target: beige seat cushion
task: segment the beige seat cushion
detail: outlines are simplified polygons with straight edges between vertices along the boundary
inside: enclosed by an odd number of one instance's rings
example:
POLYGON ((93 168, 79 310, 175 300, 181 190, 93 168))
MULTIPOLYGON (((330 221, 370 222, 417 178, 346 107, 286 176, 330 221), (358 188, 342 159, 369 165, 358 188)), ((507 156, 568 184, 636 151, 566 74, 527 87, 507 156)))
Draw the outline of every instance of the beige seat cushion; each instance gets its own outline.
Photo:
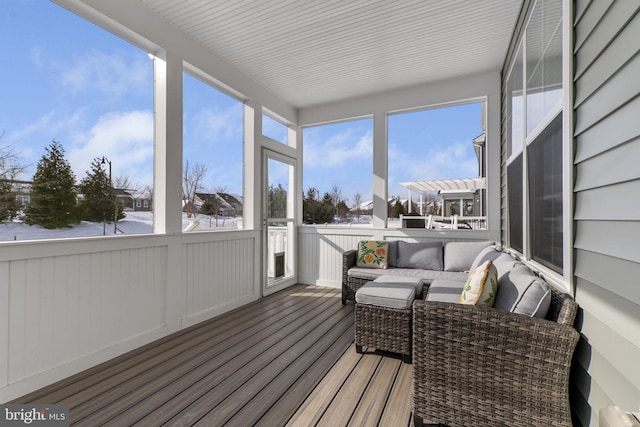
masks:
POLYGON ((369 282, 357 290, 355 297, 356 303, 373 305, 383 307, 398 309, 410 309, 416 296, 415 284, 407 283, 394 283, 392 284, 380 282, 369 282))

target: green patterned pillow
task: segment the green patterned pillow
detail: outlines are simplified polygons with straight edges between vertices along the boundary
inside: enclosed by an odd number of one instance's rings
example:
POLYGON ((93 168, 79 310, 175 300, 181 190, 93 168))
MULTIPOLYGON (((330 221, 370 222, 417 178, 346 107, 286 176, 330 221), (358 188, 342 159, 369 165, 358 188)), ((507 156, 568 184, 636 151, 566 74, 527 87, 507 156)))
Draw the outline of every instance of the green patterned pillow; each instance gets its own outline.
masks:
POLYGON ((358 267, 366 267, 382 269, 388 269, 388 263, 389 243, 385 241, 361 241, 358 243, 357 264, 358 267))
POLYGON ((497 270, 491 260, 487 260, 471 272, 465 284, 459 301, 461 304, 474 305, 482 305, 488 307, 493 307, 497 290, 497 270))

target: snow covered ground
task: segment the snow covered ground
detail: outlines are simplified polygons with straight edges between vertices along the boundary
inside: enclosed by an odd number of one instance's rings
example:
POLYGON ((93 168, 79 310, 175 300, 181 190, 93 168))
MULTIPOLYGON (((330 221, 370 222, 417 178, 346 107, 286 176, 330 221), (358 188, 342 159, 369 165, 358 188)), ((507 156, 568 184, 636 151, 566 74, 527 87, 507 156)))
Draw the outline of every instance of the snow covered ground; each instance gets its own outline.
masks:
MULTIPOLYGON (((114 234, 114 223, 96 223, 84 221, 69 228, 49 230, 36 225, 31 226, 22 222, 0 223, 0 241, 23 240, 55 239, 100 236, 106 235, 110 236, 114 234)), ((130 211, 126 213, 126 217, 118 222, 118 235, 147 234, 152 233, 153 212, 136 212, 130 211)), ((241 225, 241 218, 231 218, 227 217, 217 218, 203 215, 199 215, 196 230, 217 229, 235 229, 241 225)), ((187 228, 192 221, 183 214, 183 230, 187 228)))

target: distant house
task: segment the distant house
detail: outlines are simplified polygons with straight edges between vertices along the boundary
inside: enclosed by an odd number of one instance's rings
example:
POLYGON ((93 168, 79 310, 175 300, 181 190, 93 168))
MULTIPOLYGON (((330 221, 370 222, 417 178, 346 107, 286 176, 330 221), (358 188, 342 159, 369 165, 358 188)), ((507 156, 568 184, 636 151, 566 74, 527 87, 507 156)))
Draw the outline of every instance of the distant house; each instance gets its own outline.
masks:
POLYGON ((16 196, 16 199, 24 206, 29 206, 31 199, 30 197, 32 185, 32 181, 12 180, 11 183, 11 187, 16 196))
POLYGON ((126 210, 131 209, 129 210, 134 210, 134 206, 135 200, 134 196, 126 189, 115 189, 117 196, 117 202, 122 208, 126 210))
POLYGON ((233 217, 242 215, 243 210, 242 199, 240 195, 218 192, 220 193, 195 193, 194 204, 196 209, 203 214, 229 216, 233 217), (206 212, 202 210, 204 205, 206 211, 206 212))
POLYGON ((139 197, 134 197, 134 201, 133 210, 136 211, 151 211, 152 209, 152 201, 150 197, 146 197, 143 196, 139 197))

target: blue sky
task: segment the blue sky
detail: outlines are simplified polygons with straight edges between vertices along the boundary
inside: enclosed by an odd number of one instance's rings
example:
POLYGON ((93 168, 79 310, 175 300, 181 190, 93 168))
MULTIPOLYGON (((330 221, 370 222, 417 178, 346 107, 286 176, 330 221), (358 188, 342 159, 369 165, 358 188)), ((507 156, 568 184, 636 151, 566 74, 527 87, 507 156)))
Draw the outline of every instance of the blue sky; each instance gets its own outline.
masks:
MULTIPOLYGON (((398 196, 405 200, 408 193, 399 183, 409 181, 477 177, 478 169, 472 140, 482 133, 481 122, 481 103, 473 103, 394 114, 388 117, 388 151, 389 197, 398 196)), ((321 193, 328 192, 335 185, 341 188, 344 196, 348 198, 348 205, 353 205, 354 195, 359 192, 363 201, 372 199, 372 154, 373 122, 371 118, 307 128, 304 131, 304 187, 315 186, 321 193)))
MULTIPOLYGON (((126 176, 141 187, 152 184, 153 172, 153 64, 147 53, 46 0, 2 0, 0 11, 0 65, 3 74, 0 80, 0 130, 5 132, 0 145, 10 145, 30 167, 24 179, 30 179, 38 162, 53 139, 61 142, 78 180, 85 176, 93 158, 105 156, 112 161, 114 176, 126 176)), ((481 133, 479 104, 468 105, 389 116, 389 194, 406 198, 406 192, 397 182, 410 180, 472 177, 478 175, 471 140, 481 133)), ((242 192, 242 103, 187 75, 184 80, 184 160, 206 164, 205 190, 225 189, 234 193, 242 192)), ((351 203, 357 191, 366 199, 371 198, 372 166, 372 119, 365 119, 304 129, 304 190, 313 185, 323 193, 337 184, 351 203)), ((265 134, 280 140, 286 139, 286 129, 265 118, 265 134)))

